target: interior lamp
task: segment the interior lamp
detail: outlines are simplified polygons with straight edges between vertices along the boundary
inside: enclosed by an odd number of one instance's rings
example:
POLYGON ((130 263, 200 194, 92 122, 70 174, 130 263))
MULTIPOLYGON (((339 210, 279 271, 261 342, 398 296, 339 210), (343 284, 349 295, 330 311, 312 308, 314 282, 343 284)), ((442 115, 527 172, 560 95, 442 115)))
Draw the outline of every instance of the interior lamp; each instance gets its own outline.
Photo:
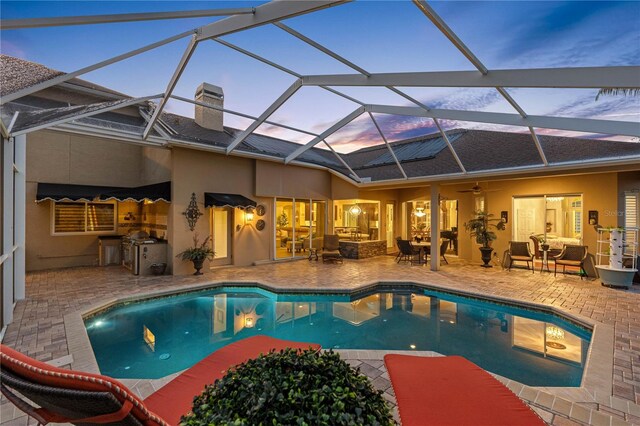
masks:
POLYGON ((559 341, 564 340, 565 334, 564 330, 556 326, 547 326, 545 330, 546 340, 546 346, 553 349, 562 350, 566 349, 566 346, 559 341))
POLYGON ((560 340, 564 339, 565 335, 564 330, 558 327, 554 326, 548 326, 546 329, 546 336, 548 340, 560 340))
POLYGON ((349 212, 353 215, 359 215, 362 211, 362 209, 356 204, 349 209, 349 212))
POLYGON ((415 209, 414 215, 417 217, 424 217, 426 214, 423 207, 419 207, 415 209))

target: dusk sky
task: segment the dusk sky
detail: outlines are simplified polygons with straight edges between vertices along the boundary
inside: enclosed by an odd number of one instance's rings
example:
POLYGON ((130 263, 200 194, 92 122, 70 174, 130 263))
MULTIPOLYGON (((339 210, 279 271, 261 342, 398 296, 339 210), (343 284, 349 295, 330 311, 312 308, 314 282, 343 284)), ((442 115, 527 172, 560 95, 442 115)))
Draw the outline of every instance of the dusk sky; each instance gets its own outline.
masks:
MULTIPOLYGON (((640 1, 614 2, 511 2, 429 2, 438 13, 489 69, 640 65, 640 1)), ((395 72, 449 70, 476 70, 468 61, 410 1, 358 1, 284 21, 288 25, 371 72, 395 72)), ((69 72, 221 18, 190 19, 1 31, 1 53, 40 63, 57 70, 69 72)), ((224 87, 226 108, 258 116, 296 79, 213 41, 206 41, 199 44, 174 93, 192 99, 196 88, 203 81, 224 87)), ((597 89, 507 89, 528 114, 630 121, 640 121, 640 97, 605 97, 595 100, 597 89)), ((132 96, 144 96, 163 92, 188 42, 187 38, 80 77, 132 96)), ((2 19, 259 6, 262 2, 231 1, 223 2, 177 2, 169 1, 137 2, 59 1, 41 2, 4 0, 0 3, 2 19)), ((268 25, 223 37, 228 41, 302 74, 355 73, 350 69, 272 25, 268 25)), ((304 87, 269 119, 319 133, 355 109, 356 104, 321 89, 304 87)), ((516 113, 494 89, 403 88, 406 93, 435 108, 516 113)), ((382 142, 368 116, 364 115, 328 139, 337 150, 343 152, 382 142)), ((397 140, 431 133, 436 129, 432 120, 384 115, 376 115, 389 140, 397 140)), ((367 103, 410 105, 406 100, 384 88, 336 88, 367 103)), ((492 129, 523 132, 528 129, 467 122, 442 121, 444 128, 492 129)), ((259 132, 302 143, 311 140, 310 136, 262 125, 259 132)), ((193 117, 193 105, 172 101, 166 110, 193 117)), ((244 129, 251 121, 226 114, 225 125, 244 129)), ((590 135, 540 129, 538 133, 613 138, 609 135, 590 135)), ((618 140, 631 140, 627 137, 612 137, 618 140)))

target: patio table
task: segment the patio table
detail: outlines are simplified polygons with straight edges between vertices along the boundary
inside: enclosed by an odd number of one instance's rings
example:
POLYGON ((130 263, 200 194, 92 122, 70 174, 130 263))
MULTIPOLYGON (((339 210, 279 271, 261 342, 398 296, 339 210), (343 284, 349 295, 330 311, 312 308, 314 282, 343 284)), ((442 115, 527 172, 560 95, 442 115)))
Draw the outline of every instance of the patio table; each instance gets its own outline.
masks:
POLYGON ((412 240, 411 245, 414 247, 418 247, 420 250, 419 260, 421 264, 422 262, 423 257, 425 262, 426 264, 427 248, 429 248, 430 250, 431 242, 429 241, 413 242, 412 240))

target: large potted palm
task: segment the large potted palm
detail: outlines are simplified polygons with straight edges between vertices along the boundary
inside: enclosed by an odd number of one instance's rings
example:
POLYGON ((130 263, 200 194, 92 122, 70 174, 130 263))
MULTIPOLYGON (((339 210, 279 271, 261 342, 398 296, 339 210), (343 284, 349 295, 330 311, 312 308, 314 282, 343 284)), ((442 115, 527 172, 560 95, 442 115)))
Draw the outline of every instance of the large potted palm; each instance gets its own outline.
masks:
POLYGON ((493 250, 491 246, 491 242, 497 239, 497 235, 493 230, 505 230, 505 223, 500 219, 493 218, 493 215, 482 211, 477 211, 475 218, 470 220, 464 224, 466 230, 470 231, 470 236, 475 238, 477 243, 481 245, 480 250, 482 254, 483 267, 488 268, 492 266, 489 264, 493 250))
POLYGON ((196 271, 193 275, 202 275, 201 269, 203 268, 205 258, 206 259, 212 260, 215 254, 209 243, 209 237, 207 237, 200 245, 197 233, 195 233, 193 239, 194 245, 180 253, 175 257, 179 257, 183 260, 189 260, 193 262, 194 268, 196 271))

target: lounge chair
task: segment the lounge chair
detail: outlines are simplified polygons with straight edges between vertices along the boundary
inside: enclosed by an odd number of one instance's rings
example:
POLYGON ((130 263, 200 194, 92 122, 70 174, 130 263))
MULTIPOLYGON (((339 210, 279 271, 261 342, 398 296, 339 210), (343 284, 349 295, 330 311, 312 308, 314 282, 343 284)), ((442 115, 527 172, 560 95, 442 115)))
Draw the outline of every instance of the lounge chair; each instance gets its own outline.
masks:
POLYGON ((320 349, 319 345, 287 341, 264 336, 254 336, 230 344, 220 349, 185 371, 143 401, 117 380, 105 376, 57 368, 26 356, 4 345, 0 345, 0 372, 2 393, 17 407, 42 424, 65 422, 81 425, 90 424, 162 426, 178 424, 181 416, 190 411, 194 397, 202 392, 205 386, 222 377, 229 368, 273 350, 278 351, 285 348, 304 349, 320 349), (17 394, 21 394, 40 407, 35 407, 17 394))
POLYGON ((338 262, 343 262, 343 258, 340 252, 339 247, 340 249, 339 242, 340 240, 338 235, 334 235, 324 234, 322 253, 321 255, 323 263, 327 261, 338 262))
POLYGON ((413 247, 409 240, 398 239, 397 241, 398 247, 400 251, 400 256, 397 261, 398 264, 401 261, 408 261, 412 265, 416 261, 421 264, 421 249, 417 247, 413 247))
POLYGON ((583 245, 565 245, 560 254, 554 257, 554 277, 556 276, 558 264, 563 266, 563 276, 566 271, 566 266, 575 266, 579 267, 579 273, 581 281, 586 272, 584 270, 584 263, 588 254, 588 247, 583 245))
POLYGON ((395 394, 402 426, 456 426, 463 425, 486 426, 507 425, 530 426, 541 426, 546 424, 539 416, 505 386, 488 373, 473 363, 460 356, 426 357, 390 354, 383 357, 395 394))
POLYGON ((531 262, 531 269, 533 274, 535 272, 534 263, 534 256, 530 250, 529 243, 527 242, 510 241, 509 244, 508 257, 509 255, 508 268, 509 271, 514 261, 523 261, 527 263, 527 269, 529 269, 529 262, 531 262))

